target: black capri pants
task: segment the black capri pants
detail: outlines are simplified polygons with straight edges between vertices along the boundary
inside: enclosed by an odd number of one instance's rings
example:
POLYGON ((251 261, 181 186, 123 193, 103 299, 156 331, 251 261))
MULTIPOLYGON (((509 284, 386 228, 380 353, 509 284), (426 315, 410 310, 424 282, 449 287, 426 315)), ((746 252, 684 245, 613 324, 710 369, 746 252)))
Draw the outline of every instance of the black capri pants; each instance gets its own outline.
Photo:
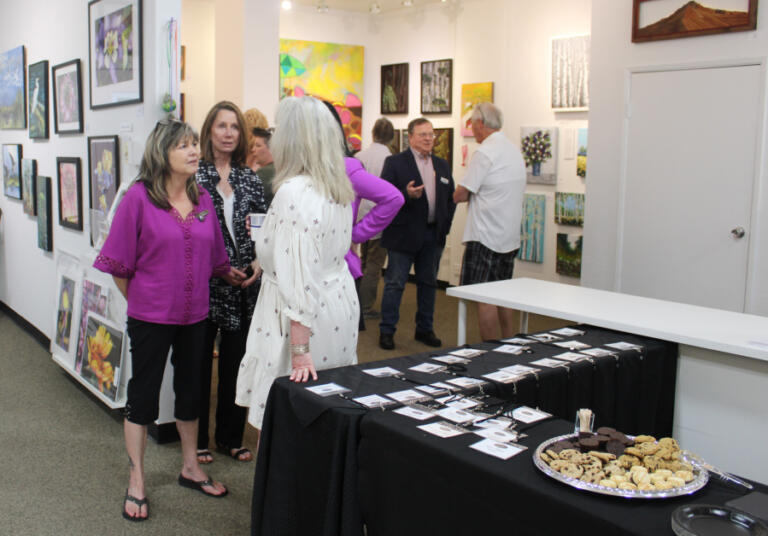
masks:
POLYGON ((159 414, 159 396, 168 353, 172 349, 171 360, 174 370, 173 384, 175 396, 174 417, 181 421, 193 421, 199 417, 200 380, 205 336, 205 320, 189 325, 161 324, 146 322, 128 316, 127 329, 130 337, 132 364, 132 376, 127 387, 127 401, 125 409, 125 417, 129 422, 140 425, 148 425, 155 421, 159 414))

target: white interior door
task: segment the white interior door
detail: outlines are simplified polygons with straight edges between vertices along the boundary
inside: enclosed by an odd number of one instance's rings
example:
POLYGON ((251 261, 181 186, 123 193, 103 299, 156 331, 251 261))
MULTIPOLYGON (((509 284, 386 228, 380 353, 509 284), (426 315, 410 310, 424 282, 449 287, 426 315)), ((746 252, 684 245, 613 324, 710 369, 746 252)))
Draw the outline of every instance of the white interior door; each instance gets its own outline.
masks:
POLYGON ((627 293, 736 311, 744 311, 750 228, 750 219, 761 111, 762 70, 760 65, 735 66, 631 73, 626 125, 626 165, 623 189, 623 219, 620 224, 619 291, 627 293), (736 237, 735 229, 743 229, 743 238, 736 237))

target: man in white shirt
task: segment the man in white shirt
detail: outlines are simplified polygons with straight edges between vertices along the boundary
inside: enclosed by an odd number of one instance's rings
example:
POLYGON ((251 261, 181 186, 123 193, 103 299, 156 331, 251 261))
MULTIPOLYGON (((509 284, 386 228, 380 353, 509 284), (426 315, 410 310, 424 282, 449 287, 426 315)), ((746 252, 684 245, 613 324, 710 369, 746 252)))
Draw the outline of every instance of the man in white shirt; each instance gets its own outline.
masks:
MULTIPOLYGON (((473 135, 480 145, 473 156, 463 183, 456 188, 453 198, 455 203, 468 202, 468 212, 463 241, 466 246, 464 254, 460 284, 464 285, 512 278, 514 263, 520 244, 520 232, 524 194, 526 181, 525 164, 519 149, 500 132, 503 120, 501 111, 493 104, 486 102, 475 105, 471 121, 473 135)), ((512 337, 515 333, 512 310, 478 302, 478 314, 480 334, 483 340, 497 339, 500 325, 502 337, 512 337)))

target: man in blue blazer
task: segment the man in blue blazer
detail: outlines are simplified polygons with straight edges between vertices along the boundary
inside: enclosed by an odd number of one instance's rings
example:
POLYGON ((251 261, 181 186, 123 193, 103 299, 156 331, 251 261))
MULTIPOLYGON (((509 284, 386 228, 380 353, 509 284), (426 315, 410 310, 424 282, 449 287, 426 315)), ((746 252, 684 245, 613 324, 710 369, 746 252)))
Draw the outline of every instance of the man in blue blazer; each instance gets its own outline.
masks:
POLYGON ((382 244, 388 251, 388 266, 385 276, 385 286, 382 298, 379 346, 384 349, 394 349, 394 335, 399 318, 399 309, 403 291, 412 265, 414 266, 417 288, 417 307, 415 339, 435 348, 443 345, 434 333, 433 322, 438 267, 447 235, 450 230, 456 206, 453 200, 454 183, 448 162, 431 154, 434 144, 434 132, 431 122, 424 118, 419 118, 408 123, 409 149, 386 159, 381 176, 399 189, 406 201, 394 219, 382 234, 382 244))

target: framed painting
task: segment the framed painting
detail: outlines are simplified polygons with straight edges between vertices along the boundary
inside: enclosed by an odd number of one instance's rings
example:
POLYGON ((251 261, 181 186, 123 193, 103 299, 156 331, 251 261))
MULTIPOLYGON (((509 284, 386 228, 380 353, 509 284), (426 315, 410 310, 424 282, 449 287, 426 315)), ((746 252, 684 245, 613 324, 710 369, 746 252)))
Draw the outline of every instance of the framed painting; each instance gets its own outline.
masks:
POLYGON ((633 0, 632 31, 632 43, 715 34, 719 33, 756 30, 757 12, 758 0, 701 0, 697 1, 681 0, 633 0))
POLYGON ((109 400, 115 401, 117 397, 120 370, 122 365, 122 360, 124 333, 119 327, 102 316, 89 312, 87 316, 85 328, 86 352, 80 371, 80 376, 96 389, 109 400))
POLYGON ((401 139, 402 137, 401 146, 401 151, 403 151, 409 148, 410 148, 409 139, 408 129, 406 128, 401 131, 402 134, 401 139))
POLYGON ((581 271, 583 235, 577 234, 557 233, 556 240, 557 244, 556 249, 556 272, 559 274, 579 278, 581 271))
POLYGON ((556 185, 558 127, 521 127, 521 151, 525 161, 527 183, 556 185))
POLYGON ((38 247, 49 252, 53 249, 52 211, 51 192, 51 178, 38 175, 36 181, 36 192, 37 196, 36 200, 38 223, 38 247))
POLYGON ((421 62, 421 114, 434 113, 438 114, 441 113, 448 114, 452 113, 452 60, 449 59, 421 62))
POLYGON ((525 194, 524 198, 523 217, 521 224, 521 243, 517 258, 521 260, 538 263, 543 263, 544 258, 546 195, 542 194, 525 194))
POLYGON ((381 114, 408 114, 409 67, 409 63, 399 63, 401 64, 381 65, 381 114))
POLYGON ((482 102, 493 102, 493 82, 480 83, 462 84, 461 89, 461 135, 465 137, 472 137, 473 133, 471 129, 471 118, 475 105, 482 102))
POLYGON ((97 109, 143 102, 143 86, 142 57, 143 53, 142 30, 142 0, 93 0, 88 3, 89 13, 89 57, 90 109, 97 109))
POLYGON ((555 222, 559 224, 580 226, 584 226, 584 216, 585 194, 579 193, 575 193, 555 192, 555 222))
POLYGON ((398 154, 401 150, 401 130, 395 129, 393 133, 393 138, 388 145, 389 150, 393 154, 398 154))
POLYGON ((3 168, 4 192, 7 197, 18 199, 22 199, 21 174, 22 146, 18 144, 3 144, 2 148, 3 168))
POLYGON ((0 54, 0 129, 22 129, 26 128, 25 50, 22 45, 0 54))
POLYGON ((587 157, 588 135, 588 128, 582 128, 577 130, 577 154, 576 158, 577 162, 577 168, 576 172, 578 177, 586 178, 587 168, 587 157))
POLYGON ((580 36, 555 38, 552 39, 551 93, 551 107, 556 112, 587 111, 589 107, 589 78, 590 38, 589 34, 580 36))
POLYGON ((52 79, 54 110, 54 129, 57 134, 78 133, 83 133, 83 117, 81 73, 80 60, 76 59, 52 67, 52 79))
POLYGON ((453 128, 435 128, 434 131, 435 136, 433 149, 432 153, 436 156, 442 158, 448 162, 450 168, 452 169, 453 165, 453 128))
POLYGON ((98 284, 86 278, 82 278, 81 304, 78 319, 78 338, 77 346, 75 350, 75 361, 74 370, 79 374, 87 360, 87 339, 86 335, 87 321, 90 312, 95 312, 102 317, 106 316, 109 305, 109 289, 105 288, 98 284))
POLYGON ((36 198, 36 188, 37 162, 33 159, 22 159, 21 163, 22 191, 23 209, 24 213, 33 216, 37 215, 36 198))
POLYGON ((48 61, 42 61, 30 65, 28 69, 28 84, 29 92, 28 96, 29 110, 29 136, 33 139, 48 139, 49 135, 49 116, 48 111, 49 107, 48 88, 48 61))
POLYGON ((105 220, 114 201, 120 182, 120 174, 118 136, 113 136, 88 137, 88 163, 89 185, 89 204, 91 211, 95 212, 99 221, 105 220))
POLYGON ((80 158, 76 157, 57 157, 58 191, 59 225, 73 229, 83 230, 82 202, 82 180, 80 158))
POLYGON ((71 333, 73 324, 72 320, 76 286, 75 281, 65 275, 61 275, 58 298, 58 305, 56 323, 56 330, 54 340, 55 344, 61 348, 67 353, 70 347, 71 333))

